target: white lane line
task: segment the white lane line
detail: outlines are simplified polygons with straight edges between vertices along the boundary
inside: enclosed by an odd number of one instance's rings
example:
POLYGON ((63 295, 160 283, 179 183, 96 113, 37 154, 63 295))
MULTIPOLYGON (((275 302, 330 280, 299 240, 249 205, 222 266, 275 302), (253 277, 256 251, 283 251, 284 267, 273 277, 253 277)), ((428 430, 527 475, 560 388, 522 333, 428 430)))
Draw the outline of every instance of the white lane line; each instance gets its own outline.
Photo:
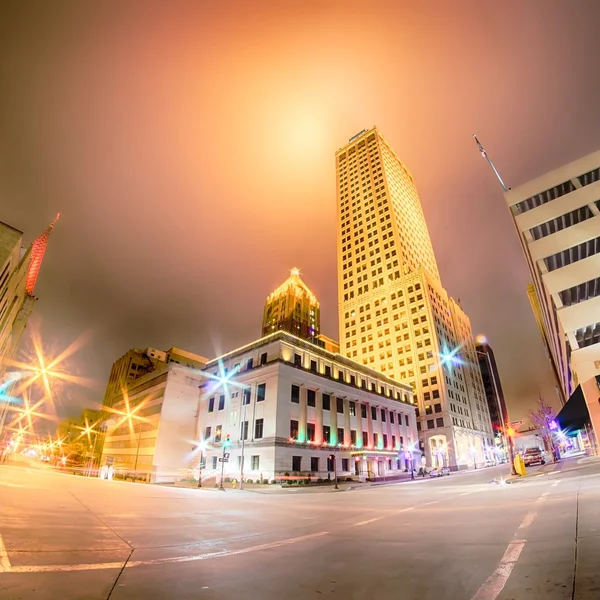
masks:
POLYGON ((433 501, 425 503, 422 506, 434 505, 433 504, 439 503, 439 500, 435 500, 437 501, 433 501))
POLYGON ((11 572, 12 568, 4 542, 2 537, 0 534, 0 572, 11 572))
POLYGON ((525 517, 519 527, 519 529, 523 529, 529 527, 533 522, 537 516, 537 511, 529 511, 531 512, 527 513, 525 517))
POLYGON ((377 517, 367 520, 363 521, 353 524, 353 527, 363 526, 364 525, 378 521, 382 519, 384 517, 377 517))
POLYGON ((494 572, 479 589, 471 600, 495 600, 504 587, 526 543, 526 540, 515 540, 509 544, 502 558, 494 572))
POLYGON ((554 482, 551 485, 551 487, 556 487, 561 481, 562 480, 558 480, 554 482))
POLYGON ((174 557, 148 560, 130 561, 123 565, 123 562, 113 562, 86 564, 64 565, 43 565, 21 566, 12 566, 12 572, 19 573, 52 572, 61 572, 112 569, 131 568, 142 566, 198 561, 244 554, 270 549, 297 543, 324 536, 330 533, 326 531, 316 533, 307 535, 245 548, 237 550, 215 552, 196 555, 174 557))

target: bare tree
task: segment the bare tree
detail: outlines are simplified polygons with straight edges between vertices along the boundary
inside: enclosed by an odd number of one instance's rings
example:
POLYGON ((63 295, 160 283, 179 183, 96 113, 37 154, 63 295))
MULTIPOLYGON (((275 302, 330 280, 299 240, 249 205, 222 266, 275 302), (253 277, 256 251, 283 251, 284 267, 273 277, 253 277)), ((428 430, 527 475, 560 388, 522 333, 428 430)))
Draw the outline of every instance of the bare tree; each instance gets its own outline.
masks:
POLYGON ((536 408, 537 409, 529 411, 529 420, 535 428, 539 430, 544 442, 546 450, 553 450, 554 448, 551 425, 556 420, 556 414, 553 408, 544 402, 543 398, 539 397, 536 408))

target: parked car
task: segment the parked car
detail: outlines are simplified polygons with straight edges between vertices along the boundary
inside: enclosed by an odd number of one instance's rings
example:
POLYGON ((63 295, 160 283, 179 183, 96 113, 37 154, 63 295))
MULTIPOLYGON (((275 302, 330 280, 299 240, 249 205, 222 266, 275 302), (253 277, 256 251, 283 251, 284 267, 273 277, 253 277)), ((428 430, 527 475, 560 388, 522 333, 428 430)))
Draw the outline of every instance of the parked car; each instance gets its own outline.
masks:
POLYGON ((430 471, 429 474, 430 477, 440 477, 446 475, 450 475, 450 469, 447 467, 442 467, 441 469, 439 468, 435 468, 430 471))
POLYGON ((536 447, 528 448, 522 454, 524 465, 527 466, 538 464, 544 465, 546 461, 545 458, 544 452, 540 449, 536 447))

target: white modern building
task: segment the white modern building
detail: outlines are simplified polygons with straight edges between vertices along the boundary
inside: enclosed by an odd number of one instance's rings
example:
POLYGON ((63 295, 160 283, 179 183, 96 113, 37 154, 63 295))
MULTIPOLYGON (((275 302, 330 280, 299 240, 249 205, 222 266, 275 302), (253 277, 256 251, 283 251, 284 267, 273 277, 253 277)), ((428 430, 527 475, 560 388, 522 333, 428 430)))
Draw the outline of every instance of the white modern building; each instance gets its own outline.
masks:
POLYGON ((210 361, 204 371, 206 377, 197 406, 196 435, 198 451, 191 467, 197 469, 200 463, 206 466, 202 477, 219 477, 222 466, 224 477, 258 480, 276 479, 287 474, 291 477, 333 478, 337 472, 338 477, 373 478, 398 475, 411 465, 420 467, 420 452, 416 451, 417 433, 413 393, 409 386, 395 381, 367 367, 287 333, 281 330, 210 361), (225 453, 229 461, 220 463, 225 453))
MULTIPOLYGON (((581 402, 580 397, 585 396, 589 417, 598 437, 600 430, 600 392, 598 382, 600 378, 600 150, 526 183, 505 193, 505 198, 514 218, 531 271, 534 284, 530 296, 560 383, 563 398, 575 397, 575 402, 581 402)), ((569 419, 575 427, 577 420, 569 419)))

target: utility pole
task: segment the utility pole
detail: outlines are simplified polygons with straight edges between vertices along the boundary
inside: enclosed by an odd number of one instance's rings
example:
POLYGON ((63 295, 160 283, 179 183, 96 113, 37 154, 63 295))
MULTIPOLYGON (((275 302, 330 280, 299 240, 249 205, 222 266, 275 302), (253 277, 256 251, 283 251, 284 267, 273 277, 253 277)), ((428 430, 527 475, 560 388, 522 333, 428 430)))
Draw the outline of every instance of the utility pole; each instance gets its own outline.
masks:
POLYGON ((224 475, 224 467, 225 463, 229 461, 229 453, 226 452, 230 444, 230 434, 227 434, 225 440, 223 444, 223 452, 221 460, 220 458, 221 464, 221 474, 220 481, 219 490, 224 491, 223 483, 224 475))

